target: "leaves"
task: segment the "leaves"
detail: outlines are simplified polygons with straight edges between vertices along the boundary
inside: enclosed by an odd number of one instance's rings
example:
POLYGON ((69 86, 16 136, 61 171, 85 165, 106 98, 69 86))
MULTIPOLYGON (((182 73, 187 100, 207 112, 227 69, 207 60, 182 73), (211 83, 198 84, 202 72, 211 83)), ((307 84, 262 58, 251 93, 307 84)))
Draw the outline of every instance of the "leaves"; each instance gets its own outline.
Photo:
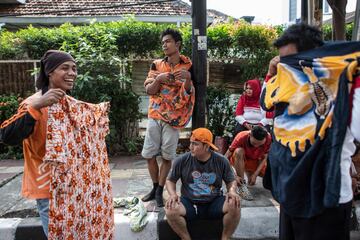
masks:
POLYGON ((214 87, 208 87, 207 90, 206 106, 207 114, 207 127, 215 136, 219 136, 232 135, 235 126, 234 111, 235 106, 230 104, 230 93, 225 89, 221 87, 220 88, 214 87))
MULTIPOLYGON (((19 106, 19 105, 23 100, 20 96, 16 95, 0 95, 0 124, 1 124, 6 120, 10 118, 11 116, 15 114, 19 106)), ((22 158, 22 146, 8 146, 4 144, 0 143, 0 159, 18 159, 22 158)))

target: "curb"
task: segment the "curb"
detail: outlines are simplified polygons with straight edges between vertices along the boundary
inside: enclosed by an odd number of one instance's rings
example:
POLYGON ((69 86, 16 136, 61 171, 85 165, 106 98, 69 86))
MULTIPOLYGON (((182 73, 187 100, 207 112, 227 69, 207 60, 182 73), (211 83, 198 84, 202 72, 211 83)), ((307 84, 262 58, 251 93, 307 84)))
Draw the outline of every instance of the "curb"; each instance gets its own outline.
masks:
POLYGON ((15 239, 15 234, 18 226, 22 219, 16 218, 4 219, 6 218, 0 218, 0 240, 8 240, 15 239))
MULTIPOLYGON (((231 239, 278 239, 279 212, 277 207, 246 207, 241 209, 241 219, 239 224, 231 239)), ((114 239, 139 240, 175 240, 179 239, 170 227, 164 217, 164 211, 156 212, 148 212, 148 223, 142 231, 138 232, 132 232, 130 228, 130 221, 129 217, 124 215, 115 209, 114 219, 115 227, 114 239)), ((25 219, 17 218, 0 218, 0 240, 47 240, 43 232, 41 222, 39 217, 25 219)), ((194 239, 203 239, 210 240, 222 233, 222 221, 218 220, 203 220, 192 223, 189 227, 189 231, 193 234, 194 239)), ((360 221, 360 201, 356 205, 356 211, 359 223, 360 221)), ((358 239, 357 236, 360 236, 360 231, 351 231, 352 239, 358 239)))
POLYGON ((35 217, 37 218, 30 218, 22 219, 22 220, 18 226, 17 225, 15 236, 15 240, 45 240, 47 239, 43 231, 42 225, 39 217, 35 217))

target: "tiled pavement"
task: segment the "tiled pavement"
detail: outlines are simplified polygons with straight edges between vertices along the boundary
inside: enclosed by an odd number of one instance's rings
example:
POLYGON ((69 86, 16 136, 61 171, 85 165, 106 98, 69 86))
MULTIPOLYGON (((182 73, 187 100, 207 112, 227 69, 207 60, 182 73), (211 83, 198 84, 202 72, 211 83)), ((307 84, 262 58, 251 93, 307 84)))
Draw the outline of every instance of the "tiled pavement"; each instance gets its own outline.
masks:
POLYGON ((23 165, 24 165, 22 160, 0 160, 0 187, 7 183, 8 182, 12 179, 17 176, 23 172, 23 165))

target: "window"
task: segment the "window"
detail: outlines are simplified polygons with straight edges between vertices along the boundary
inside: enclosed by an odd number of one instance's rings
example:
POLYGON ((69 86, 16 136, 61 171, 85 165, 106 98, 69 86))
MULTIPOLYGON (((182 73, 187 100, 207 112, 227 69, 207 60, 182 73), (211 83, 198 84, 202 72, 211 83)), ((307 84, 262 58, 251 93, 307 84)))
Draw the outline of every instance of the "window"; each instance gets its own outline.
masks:
POLYGON ((289 0, 289 21, 292 22, 290 21, 295 21, 297 16, 296 17, 297 13, 297 0, 289 0))
POLYGON ((330 12, 330 7, 327 1, 328 0, 324 0, 323 9, 323 11, 325 14, 329 14, 330 12))

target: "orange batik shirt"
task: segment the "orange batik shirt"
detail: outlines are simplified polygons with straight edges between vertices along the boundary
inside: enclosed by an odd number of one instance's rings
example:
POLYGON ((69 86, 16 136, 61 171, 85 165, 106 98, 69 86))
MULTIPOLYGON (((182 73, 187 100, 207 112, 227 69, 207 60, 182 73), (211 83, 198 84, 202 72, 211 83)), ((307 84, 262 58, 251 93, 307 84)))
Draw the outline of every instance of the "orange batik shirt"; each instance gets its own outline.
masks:
POLYGON ((43 161, 51 162, 50 197, 49 222, 49 239, 75 239, 79 240, 92 239, 113 239, 114 223, 112 196, 112 191, 109 165, 105 141, 105 137, 109 131, 109 121, 108 117, 109 103, 91 104, 79 101, 66 95, 58 104, 51 105, 48 109, 48 119, 46 145, 46 153, 43 161))
MULTIPOLYGON (((195 99, 195 92, 193 84, 189 93, 187 93, 184 87, 184 80, 175 80, 174 82, 162 83, 158 93, 150 96, 148 112, 148 117, 153 119, 162 120, 175 128, 184 128, 189 121, 192 115, 195 99)), ((164 73, 168 72, 172 73, 183 69, 190 71, 192 64, 189 58, 188 58, 180 54, 180 63, 172 67, 171 67, 166 58, 164 59, 155 60, 152 65, 144 84, 145 86, 155 80, 156 76, 160 73, 164 73)))

